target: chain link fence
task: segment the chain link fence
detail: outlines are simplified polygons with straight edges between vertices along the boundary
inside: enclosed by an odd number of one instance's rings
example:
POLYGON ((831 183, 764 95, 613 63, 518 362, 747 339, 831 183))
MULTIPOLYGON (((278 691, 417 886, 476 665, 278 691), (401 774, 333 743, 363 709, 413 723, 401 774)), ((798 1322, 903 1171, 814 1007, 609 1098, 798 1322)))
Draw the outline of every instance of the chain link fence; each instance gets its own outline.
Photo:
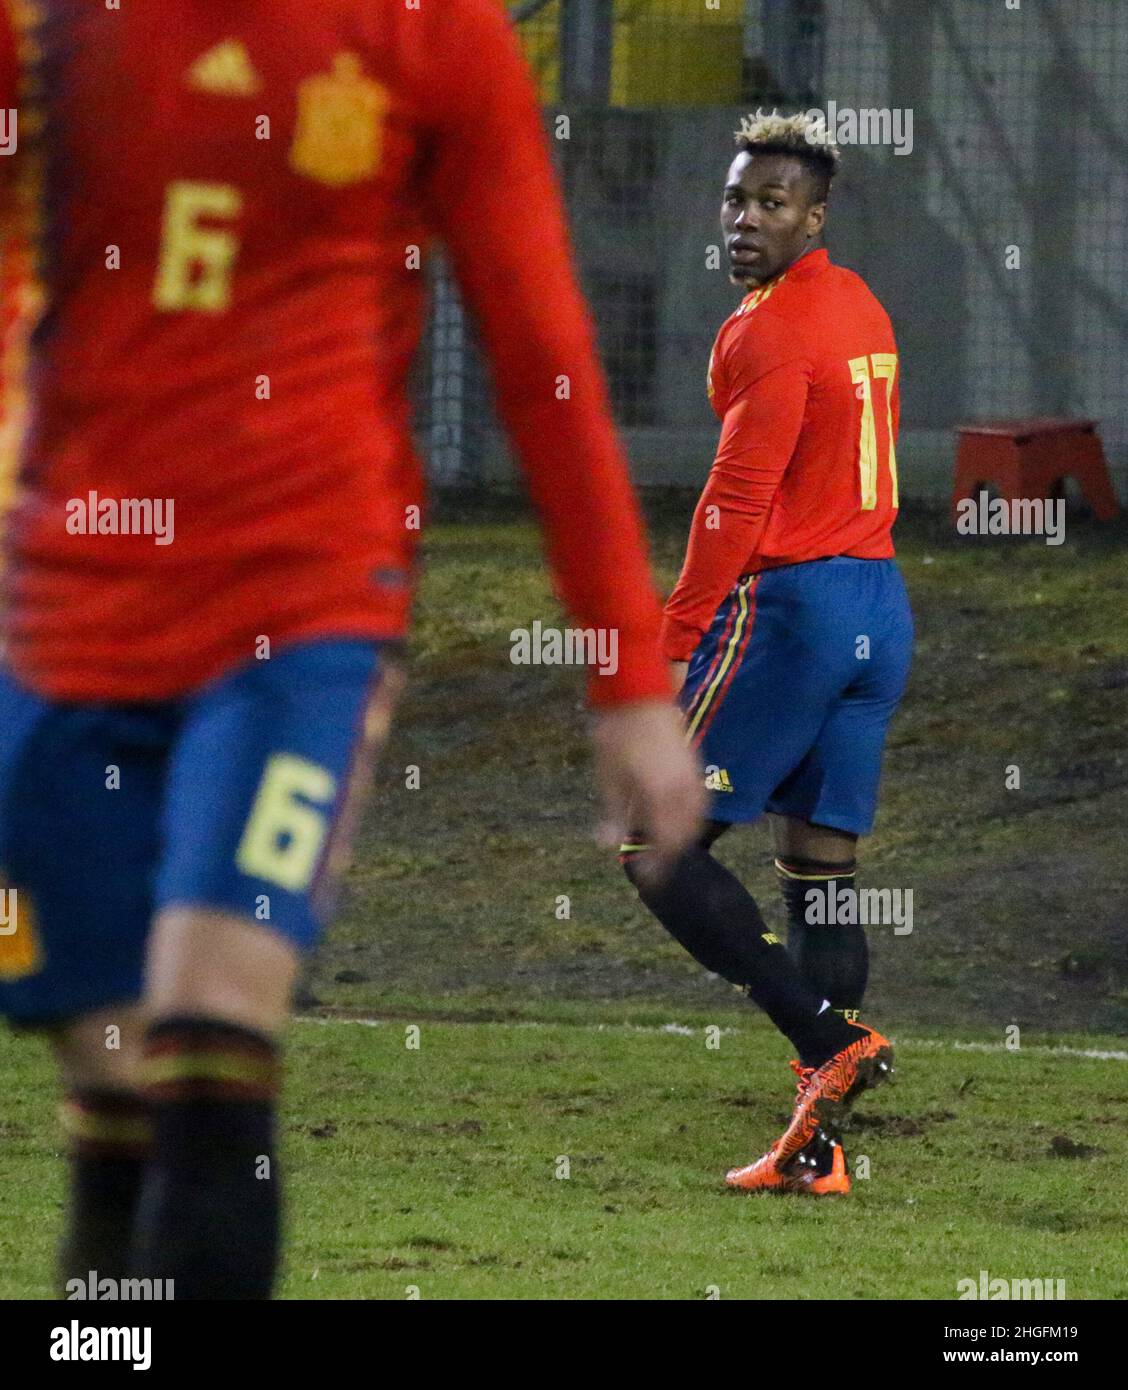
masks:
MULTIPOLYGON (((827 239, 833 258, 864 274, 893 316, 903 357, 903 477, 906 496, 944 496, 950 480, 955 425, 967 419, 1064 413, 1098 420, 1117 483, 1128 480, 1128 395, 1123 386, 1128 324, 1128 5, 1108 0, 526 0, 512 9, 542 96, 571 216, 579 268, 594 311, 612 397, 639 482, 698 484, 709 467, 717 430, 704 396, 704 372, 715 331, 737 302, 717 251, 720 192, 740 115, 757 106, 824 110, 843 142, 843 170, 832 197, 827 239), (568 116, 567 139, 555 138, 560 113, 568 116)), ((445 268, 438 266, 434 310, 417 379, 418 416, 433 478, 439 483, 504 482, 511 474, 478 353, 445 268)))

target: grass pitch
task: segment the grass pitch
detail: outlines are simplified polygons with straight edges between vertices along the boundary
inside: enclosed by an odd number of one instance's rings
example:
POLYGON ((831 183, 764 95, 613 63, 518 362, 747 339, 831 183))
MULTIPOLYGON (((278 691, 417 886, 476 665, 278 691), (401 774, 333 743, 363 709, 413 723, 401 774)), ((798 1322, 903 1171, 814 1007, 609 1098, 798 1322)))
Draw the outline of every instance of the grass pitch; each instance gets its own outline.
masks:
MULTIPOLYGON (((283 1156, 290 1234, 282 1296, 292 1298, 633 1298, 952 1299, 962 1277, 1062 1279, 1067 1299, 1128 1298, 1123 1256, 1128 1188, 1128 1053, 1098 1061, 1024 1039, 1019 1052, 952 1050, 951 1039, 900 1038, 897 1080, 860 1101, 845 1143, 853 1172, 867 1158, 869 1173, 846 1199, 740 1195, 722 1188, 723 1169, 758 1156, 786 1123, 792 1092, 785 1045, 769 1028, 745 1014, 740 1031, 709 1034, 700 1022, 679 1033, 609 1025, 422 1023, 415 1050, 405 1023, 305 1022, 292 1031, 283 1156)), ((0 1297, 50 1296, 47 1274, 62 1201, 62 1177, 42 1049, 5 1036, 0 1053, 8 1100, 0 1171, 6 1199, 0 1233, 0 1297)))
MULTIPOLYGON (((642 910, 611 857, 595 848, 582 693, 575 672, 510 664, 510 630, 557 619, 531 525, 509 507, 459 505, 458 523, 441 519, 432 532, 415 645, 414 677, 357 848, 345 909, 305 981, 307 1015, 291 1032, 283 1159, 290 1208, 286 1298, 623 1298, 955 1298, 960 1278, 1064 1279, 1067 1298, 1128 1297, 1122 1263, 1128 1205, 1128 1035, 1123 827, 1128 821, 1128 527, 1072 524, 1066 545, 958 540, 940 518, 914 517, 898 526, 899 550, 917 615, 919 642, 912 688, 891 735, 878 828, 863 848, 861 886, 912 888, 916 905, 911 935, 871 929, 874 966, 867 1012, 899 1043, 897 1083, 862 1099, 846 1140, 851 1166, 870 1160, 847 1200, 736 1196, 720 1185, 725 1167, 757 1157, 785 1124, 793 1093, 785 1043, 726 987, 699 970, 642 910)), ((46 1297, 63 1189, 49 1065, 42 1045, 0 1034, 5 1100, 0 1113, 0 1297, 46 1297)), ((766 836, 757 829, 722 840, 721 855, 745 876, 773 925, 781 926, 766 836)), ((693 501, 683 496, 652 508, 656 557, 665 582, 675 573, 693 501)))

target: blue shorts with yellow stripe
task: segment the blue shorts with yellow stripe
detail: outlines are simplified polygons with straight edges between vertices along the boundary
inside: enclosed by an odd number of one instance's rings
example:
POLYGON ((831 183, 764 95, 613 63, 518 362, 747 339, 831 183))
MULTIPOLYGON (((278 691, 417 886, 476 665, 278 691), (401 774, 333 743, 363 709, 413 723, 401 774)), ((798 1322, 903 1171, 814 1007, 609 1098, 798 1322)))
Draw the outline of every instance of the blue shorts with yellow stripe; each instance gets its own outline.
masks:
POLYGON ((304 950, 312 946, 327 912, 372 751, 387 722, 387 650, 371 640, 320 640, 295 645, 232 671, 185 698, 153 704, 63 704, 41 699, 0 670, 0 1013, 21 1024, 43 1024, 139 998, 146 940, 154 912, 173 904, 211 908, 249 918, 304 950))
POLYGON ((719 607, 711 627, 693 655, 681 697, 689 733, 705 764, 711 818, 723 822, 750 822, 768 811, 857 834, 870 832, 875 815, 885 734, 908 680, 913 636, 912 618, 903 579, 894 561, 832 557, 768 570, 742 578, 719 607))

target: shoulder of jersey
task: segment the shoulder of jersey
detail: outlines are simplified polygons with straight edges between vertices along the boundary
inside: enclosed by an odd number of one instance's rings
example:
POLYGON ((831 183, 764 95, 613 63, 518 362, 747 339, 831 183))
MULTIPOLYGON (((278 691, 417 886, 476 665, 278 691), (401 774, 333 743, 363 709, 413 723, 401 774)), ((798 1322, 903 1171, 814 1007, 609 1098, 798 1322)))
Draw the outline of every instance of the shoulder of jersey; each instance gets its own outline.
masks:
POLYGON ((874 314, 893 331, 885 305, 862 275, 853 270, 833 263, 829 268, 834 274, 834 279, 828 283, 828 294, 838 297, 839 302, 848 307, 844 312, 874 314))
POLYGON ((787 282, 787 272, 765 286, 759 286, 745 297, 731 317, 732 321, 740 321, 756 314, 772 301, 787 282))
POLYGON ((795 315, 795 301, 787 291, 787 273, 776 280, 749 293, 721 328, 727 344, 759 341, 766 344, 784 334, 793 339, 802 321, 802 315, 795 315))
POLYGON ((839 290, 848 288, 873 294, 867 282, 862 275, 850 268, 836 264, 832 264, 827 268, 834 273, 833 289, 839 290))

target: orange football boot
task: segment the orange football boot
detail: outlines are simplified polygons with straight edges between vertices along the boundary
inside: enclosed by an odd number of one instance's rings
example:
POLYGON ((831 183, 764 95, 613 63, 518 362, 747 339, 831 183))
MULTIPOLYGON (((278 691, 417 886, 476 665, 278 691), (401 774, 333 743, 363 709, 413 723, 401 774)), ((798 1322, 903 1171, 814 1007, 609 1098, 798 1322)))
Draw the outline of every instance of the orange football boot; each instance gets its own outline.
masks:
MULTIPOLYGON (((747 1191, 762 1191, 795 1192, 802 1190, 804 1175, 800 1173, 784 1172, 775 1165, 778 1142, 757 1161, 742 1168, 730 1170, 725 1179, 727 1185, 747 1191)), ((789 1064, 797 1078, 797 1104, 801 1101, 814 1068, 802 1066, 800 1062, 793 1059, 789 1064)))
POLYGON ((814 1197, 844 1197, 850 1190, 850 1175, 846 1171, 846 1155, 842 1147, 842 1140, 832 1139, 829 1148, 829 1167, 826 1173, 817 1172, 822 1165, 820 1159, 812 1158, 807 1160, 817 1166, 803 1176, 803 1191, 814 1197))
POLYGON ((856 1096, 886 1080, 892 1070, 893 1050, 888 1040, 865 1024, 849 1023, 861 1035, 815 1070, 792 1064, 799 1077, 797 1102, 787 1131, 759 1161, 744 1168, 731 1170, 726 1176, 726 1184, 746 1190, 809 1191, 816 1195, 850 1189, 841 1147, 837 1142, 838 1122, 856 1096), (833 1154, 830 1172, 813 1177, 796 1169, 808 1165, 795 1163, 816 1140, 821 1145, 832 1144, 840 1158, 833 1154))
POLYGON ((785 1172, 776 1167, 774 1149, 770 1151, 755 1163, 740 1169, 731 1170, 726 1176, 727 1185, 746 1191, 768 1191, 819 1196, 848 1194, 852 1187, 841 1142, 820 1131, 809 1148, 794 1159, 785 1172))
POLYGON ((772 1148, 757 1161, 742 1168, 729 1170, 725 1177, 726 1185, 746 1191, 774 1191, 784 1193, 799 1192, 801 1188, 802 1180, 784 1173, 777 1168, 775 1162, 775 1152, 772 1148))
POLYGON ((800 1155, 791 1168, 800 1170, 800 1191, 816 1196, 831 1195, 847 1195, 852 1188, 841 1139, 835 1138, 821 1140, 817 1138, 813 1147, 800 1155))

